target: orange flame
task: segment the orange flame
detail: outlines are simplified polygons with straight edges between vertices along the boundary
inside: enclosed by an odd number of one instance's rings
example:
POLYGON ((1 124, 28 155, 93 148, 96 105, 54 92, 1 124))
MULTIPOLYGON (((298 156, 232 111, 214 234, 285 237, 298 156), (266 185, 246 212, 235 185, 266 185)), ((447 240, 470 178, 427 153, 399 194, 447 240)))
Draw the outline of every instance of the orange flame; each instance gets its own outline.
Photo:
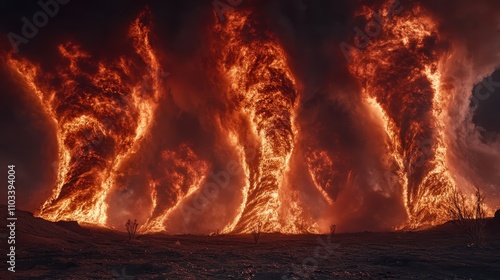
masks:
POLYGON ((162 154, 159 166, 164 167, 164 176, 153 184, 154 188, 152 189, 153 211, 150 219, 141 227, 141 231, 146 232, 168 231, 168 221, 171 213, 179 209, 183 201, 193 195, 196 191, 200 189, 200 185, 204 182, 208 169, 208 164, 198 159, 196 155, 187 145, 182 144, 177 152, 165 150, 162 154), (165 192, 166 195, 162 196, 160 192, 165 192))
MULTIPOLYGON (((356 172, 342 151, 336 154, 317 144, 316 139, 305 139, 295 122, 299 101, 299 85, 291 70, 284 48, 251 11, 227 11, 225 22, 217 24, 213 31, 214 38, 220 38, 222 47, 211 50, 217 60, 217 74, 224 78, 223 88, 230 108, 223 109, 214 117, 217 127, 242 168, 241 199, 221 232, 248 233, 258 227, 264 232, 298 233, 319 232, 319 227, 306 210, 300 193, 292 181, 294 162, 303 160, 307 179, 323 199, 325 208, 332 208, 342 187, 356 184, 356 172)), ((57 46, 62 63, 52 70, 11 54, 7 59, 8 65, 21 76, 27 87, 41 102, 56 128, 59 149, 57 180, 52 196, 45 202, 37 215, 49 220, 74 220, 108 227, 108 198, 117 185, 126 164, 144 145, 144 140, 150 136, 157 105, 162 95, 162 87, 159 79, 160 63, 149 39, 151 30, 148 12, 144 12, 130 26, 129 35, 133 42, 134 53, 111 61, 97 59, 78 45, 70 42, 57 46)), ((391 18, 389 0, 380 13, 381 32, 363 51, 354 53, 348 70, 360 83, 363 102, 385 133, 385 149, 389 157, 380 162, 390 170, 396 165, 395 177, 408 215, 407 227, 439 224, 446 220, 449 199, 457 185, 449 169, 448 150, 450 140, 445 132, 447 107, 452 94, 442 80, 445 53, 440 46, 441 41, 435 20, 416 4, 412 10, 391 18)), ((147 175, 147 200, 151 202, 150 212, 140 230, 144 232, 171 231, 176 215, 201 189, 212 166, 207 159, 198 155, 193 147, 183 142, 176 150, 164 149, 156 156, 155 171, 147 175)), ((367 6, 357 13, 369 20, 373 17, 367 6)), ((381 189, 383 184, 375 177, 369 185, 381 189)))
POLYGON ((234 221, 226 227, 225 231, 242 232, 251 232, 259 223, 263 232, 301 232, 304 228, 313 231, 310 224, 304 225, 303 221, 298 222, 289 218, 302 219, 301 215, 291 214, 301 212, 300 206, 288 194, 286 180, 290 160, 294 147, 294 119, 297 101, 296 82, 288 66, 284 51, 273 36, 267 33, 256 33, 251 12, 241 12, 233 11, 228 13, 226 23, 217 25, 216 31, 223 39, 225 43, 219 68, 229 84, 229 98, 235 105, 236 114, 249 130, 240 134, 240 127, 230 127, 227 135, 236 135, 235 146, 242 146, 241 151, 253 149, 257 152, 255 158, 249 158, 244 153, 242 161, 247 177, 247 181, 243 191, 243 200, 234 221))
MULTIPOLYGON (((446 98, 451 94, 443 90, 440 77, 441 61, 444 52, 439 51, 439 38, 435 21, 416 5, 411 11, 390 19, 388 7, 383 8, 381 14, 383 18, 381 35, 370 43, 364 51, 352 54, 353 60, 348 69, 362 82, 362 91, 365 101, 380 118, 381 125, 385 129, 387 137, 387 149, 399 169, 400 181, 409 218, 408 226, 417 227, 425 224, 433 225, 447 220, 446 204, 455 187, 455 183, 447 168, 447 146, 443 120, 446 109, 446 98)), ((363 14, 369 21, 371 14, 365 11, 363 14)))
POLYGON ((90 60, 91 56, 75 44, 67 43, 59 46, 59 53, 66 63, 57 67, 57 77, 44 73, 41 67, 33 64, 26 60, 9 56, 7 64, 22 77, 30 90, 34 92, 57 127, 57 138, 59 146, 58 178, 52 197, 44 203, 38 215, 49 220, 72 220, 105 226, 107 222, 107 195, 115 186, 115 179, 124 161, 139 148, 141 141, 148 132, 160 93, 160 84, 158 79, 159 63, 149 43, 149 27, 142 23, 147 17, 149 13, 142 13, 132 25, 130 29, 130 35, 133 39, 136 52, 141 61, 150 67, 146 75, 150 76, 150 93, 144 90, 142 80, 135 79, 133 74, 139 67, 132 58, 122 57, 116 62, 110 63, 102 61, 96 63, 90 60))

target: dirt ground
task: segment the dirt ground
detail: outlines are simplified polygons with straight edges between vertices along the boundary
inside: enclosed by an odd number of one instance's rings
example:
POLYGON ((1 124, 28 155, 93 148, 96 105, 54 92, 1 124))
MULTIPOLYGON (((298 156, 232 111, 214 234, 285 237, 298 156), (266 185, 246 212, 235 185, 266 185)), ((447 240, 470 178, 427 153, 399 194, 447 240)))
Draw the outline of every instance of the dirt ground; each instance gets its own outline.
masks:
MULTIPOLYGON (((6 262, 2 261, 1 279, 500 279, 500 234, 488 233, 484 248, 467 247, 468 239, 457 232, 453 225, 449 223, 431 230, 414 232, 366 233, 335 234, 330 240, 327 235, 299 235, 263 234, 258 244, 254 244, 252 235, 229 235, 207 236, 183 235, 174 236, 160 234, 139 236, 134 242, 128 242, 126 233, 81 227, 74 222, 52 223, 32 216, 26 212, 18 211, 16 230, 16 273, 8 272, 6 262)), ((2 237, 2 253, 6 250, 6 238, 2 237)))

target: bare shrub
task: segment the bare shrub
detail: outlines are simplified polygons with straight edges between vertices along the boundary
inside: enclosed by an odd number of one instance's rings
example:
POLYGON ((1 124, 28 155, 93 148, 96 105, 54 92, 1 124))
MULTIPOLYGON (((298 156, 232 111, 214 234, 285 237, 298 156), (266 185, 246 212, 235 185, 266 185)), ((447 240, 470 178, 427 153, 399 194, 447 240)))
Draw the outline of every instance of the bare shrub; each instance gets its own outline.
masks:
POLYGON ((125 225, 127 232, 128 232, 129 240, 134 240, 135 238, 136 232, 138 225, 137 221, 135 219, 133 222, 129 219, 125 225))
POLYGON ((336 230, 336 225, 331 225, 330 228, 330 235, 332 238, 336 230))
POLYGON ((310 233, 307 227, 307 225, 306 227, 304 221, 302 221, 298 226, 298 228, 299 232, 308 234, 309 233, 310 233))
POLYGON ((471 242, 470 246, 478 247, 482 247, 485 234, 485 223, 486 225, 485 214, 484 195, 477 187, 472 200, 469 200, 462 192, 456 189, 451 198, 451 204, 450 202, 449 212, 455 223, 458 226, 459 230, 466 234, 469 238, 471 242))
POLYGON ((259 221, 259 223, 256 228, 255 227, 252 231, 252 234, 254 238, 255 244, 258 244, 260 238, 261 232, 261 224, 259 221))

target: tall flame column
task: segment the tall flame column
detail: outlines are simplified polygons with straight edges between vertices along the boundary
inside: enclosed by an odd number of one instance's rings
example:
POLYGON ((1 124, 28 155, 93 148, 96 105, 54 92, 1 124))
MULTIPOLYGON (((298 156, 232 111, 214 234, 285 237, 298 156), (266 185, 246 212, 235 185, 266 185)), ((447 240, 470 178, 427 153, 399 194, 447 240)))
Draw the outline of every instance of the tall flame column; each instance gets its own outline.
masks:
MULTIPOLYGON (((387 149, 399 168, 398 174, 402 183, 403 197, 409 217, 409 226, 416 227, 425 224, 435 224, 446 220, 446 201, 456 185, 447 168, 446 157, 447 150, 443 119, 447 106, 442 100, 447 93, 442 90, 440 78, 440 60, 443 52, 440 48, 436 24, 416 5, 412 11, 407 11, 399 15, 391 15, 388 7, 381 9, 382 29, 379 37, 373 39, 363 51, 352 53, 353 62, 348 66, 351 72, 360 82, 365 101, 380 117, 381 124, 387 132, 387 149)), ((372 18, 371 12, 361 13, 368 20, 372 18)))
POLYGON ((46 110, 47 115, 52 119, 56 127, 59 149, 58 178, 53 194, 42 206, 39 216, 51 220, 73 220, 107 226, 107 196, 114 187, 117 175, 123 162, 133 153, 137 151, 142 140, 148 133, 160 93, 158 77, 159 63, 149 42, 148 12, 144 12, 131 24, 130 33, 136 53, 129 57, 124 56, 114 62, 96 60, 74 43, 68 43, 58 46, 61 60, 54 70, 47 71, 25 59, 12 56, 8 59, 8 65, 24 79, 28 87, 38 98, 46 110), (148 87, 144 87, 144 80, 139 79, 144 75, 150 77, 148 87))
POLYGON ((252 158, 245 153, 243 163, 248 171, 247 185, 243 191, 243 201, 235 221, 227 227, 225 231, 242 232, 249 232, 260 224, 263 231, 282 231, 287 228, 292 231, 296 230, 296 225, 289 225, 287 220, 279 216, 283 206, 283 194, 282 190, 294 146, 294 135, 293 124, 294 112, 297 96, 294 79, 286 61, 286 55, 274 37, 264 30, 256 29, 257 24, 249 12, 238 12, 234 11, 228 14, 226 22, 218 25, 215 29, 224 43, 219 69, 226 78, 229 85, 229 99, 235 106, 235 113, 246 125, 232 127, 234 135, 238 135, 237 145, 243 146, 245 151, 254 149, 252 158))

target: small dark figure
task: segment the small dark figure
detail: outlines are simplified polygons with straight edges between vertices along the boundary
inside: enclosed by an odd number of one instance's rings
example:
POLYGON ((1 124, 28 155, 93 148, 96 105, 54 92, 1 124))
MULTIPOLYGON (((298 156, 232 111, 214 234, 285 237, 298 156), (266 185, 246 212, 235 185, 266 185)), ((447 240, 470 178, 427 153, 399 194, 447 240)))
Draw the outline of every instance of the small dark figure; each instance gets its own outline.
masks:
POLYGON ((252 232, 252 234, 254 238, 255 244, 258 244, 260 237, 261 231, 260 233, 261 227, 261 223, 259 223, 257 227, 258 228, 255 228, 252 232))

